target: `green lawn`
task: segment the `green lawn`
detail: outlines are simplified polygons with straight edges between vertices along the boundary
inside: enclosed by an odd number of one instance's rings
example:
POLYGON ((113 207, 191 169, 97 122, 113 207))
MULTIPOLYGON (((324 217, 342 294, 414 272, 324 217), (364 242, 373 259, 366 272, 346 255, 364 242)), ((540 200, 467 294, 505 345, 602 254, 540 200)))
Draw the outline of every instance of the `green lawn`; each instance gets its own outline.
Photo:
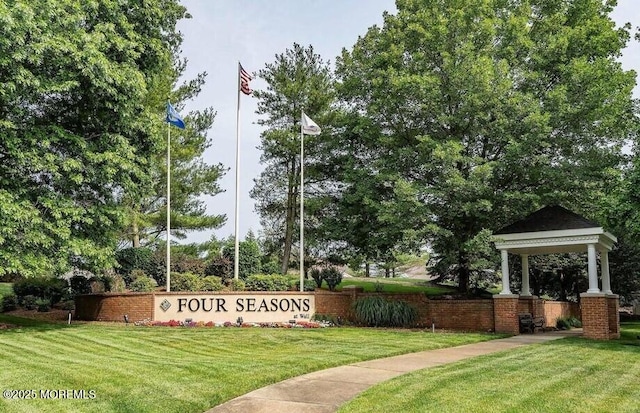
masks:
POLYGON ((0 330, 0 382, 4 390, 49 390, 61 389, 95 391, 95 398, 84 400, 65 399, 51 400, 0 400, 1 412, 202 412, 220 403, 259 387, 312 371, 367 359, 487 340, 497 336, 477 334, 437 334, 415 331, 344 328, 315 329, 203 328, 139 327, 117 324, 50 324, 0 315, 0 322, 23 325, 18 329, 0 330))
MULTIPOLYGON (((338 292, 346 286, 353 285, 363 287, 365 292, 375 292, 377 288, 381 288, 384 293, 424 293, 430 296, 436 296, 455 292, 454 288, 450 288, 445 286, 434 285, 423 279, 399 278, 374 278, 355 277, 351 278, 343 278, 342 282, 337 288, 338 292)), ((326 284, 323 284, 323 288, 326 288, 326 284)))
POLYGON ((530 412, 640 412, 640 340, 636 338, 640 331, 640 323, 623 324, 623 339, 604 343, 579 338, 565 339, 491 355, 484 356, 405 375, 371 388, 343 407, 340 413, 363 412, 530 412))
POLYGON ((0 283, 0 298, 9 294, 12 294, 13 292, 13 284, 11 283, 0 283))

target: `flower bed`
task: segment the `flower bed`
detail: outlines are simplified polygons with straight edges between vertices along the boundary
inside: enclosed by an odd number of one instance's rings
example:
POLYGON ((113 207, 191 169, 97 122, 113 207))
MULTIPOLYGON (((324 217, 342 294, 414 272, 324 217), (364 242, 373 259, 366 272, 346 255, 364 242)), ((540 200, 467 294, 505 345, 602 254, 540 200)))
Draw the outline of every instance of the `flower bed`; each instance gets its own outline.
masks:
POLYGON ((215 323, 211 321, 207 322, 199 321, 180 321, 176 320, 164 321, 154 321, 147 319, 133 323, 137 326, 156 327, 216 327, 229 328, 233 327, 242 328, 251 328, 255 327, 260 328, 323 328, 333 326, 334 324, 324 321, 317 322, 313 321, 305 321, 301 320, 293 323, 278 323, 274 322, 266 323, 250 323, 246 322, 238 323, 234 323, 227 321, 223 323, 217 322, 215 323))

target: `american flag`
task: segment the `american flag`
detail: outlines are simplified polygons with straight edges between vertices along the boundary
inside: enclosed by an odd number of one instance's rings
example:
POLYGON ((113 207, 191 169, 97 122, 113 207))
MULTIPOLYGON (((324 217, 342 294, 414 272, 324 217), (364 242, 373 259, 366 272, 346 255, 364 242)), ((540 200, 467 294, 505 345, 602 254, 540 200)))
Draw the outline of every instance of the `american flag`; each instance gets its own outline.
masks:
POLYGON ((249 83, 252 78, 248 72, 244 70, 244 69, 240 63, 239 66, 240 87, 240 91, 246 95, 250 95, 252 91, 250 88, 249 83))

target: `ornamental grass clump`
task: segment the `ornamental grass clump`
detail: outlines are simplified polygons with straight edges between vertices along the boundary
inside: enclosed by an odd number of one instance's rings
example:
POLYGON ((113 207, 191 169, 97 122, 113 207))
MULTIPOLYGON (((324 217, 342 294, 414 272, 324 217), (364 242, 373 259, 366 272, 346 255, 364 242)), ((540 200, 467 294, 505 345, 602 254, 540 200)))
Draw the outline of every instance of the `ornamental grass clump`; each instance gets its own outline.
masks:
POLYGON ((409 304, 401 300, 390 301, 378 296, 359 298, 354 304, 354 310, 356 321, 360 324, 372 327, 406 327, 414 325, 417 319, 417 310, 409 304))

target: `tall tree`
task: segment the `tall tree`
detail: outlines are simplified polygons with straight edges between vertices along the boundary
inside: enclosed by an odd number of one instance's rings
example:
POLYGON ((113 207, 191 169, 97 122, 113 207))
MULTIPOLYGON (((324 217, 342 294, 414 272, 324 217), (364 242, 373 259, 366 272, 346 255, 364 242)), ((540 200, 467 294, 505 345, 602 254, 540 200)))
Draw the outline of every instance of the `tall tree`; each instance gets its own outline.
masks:
MULTIPOLYGON (((256 201, 256 207, 264 227, 269 229, 272 236, 278 237, 278 243, 282 248, 282 273, 287 272, 299 215, 300 173, 300 119, 302 109, 321 125, 333 101, 333 82, 328 63, 323 61, 319 55, 315 53, 312 46, 306 48, 294 43, 293 48, 275 56, 275 62, 268 64, 257 73, 268 83, 267 90, 255 90, 253 95, 259 99, 257 113, 267 117, 257 122, 268 129, 261 135, 261 163, 266 167, 257 180, 251 194, 256 201)), ((306 137, 305 142, 305 174, 311 171, 318 141, 322 137, 306 137)), ((305 196, 313 196, 314 191, 313 182, 305 180, 305 196)))
MULTIPOLYGON (((219 228, 227 218, 223 215, 207 215, 202 195, 213 196, 221 192, 218 182, 225 170, 222 164, 209 165, 203 162, 204 151, 211 146, 212 142, 206 135, 214 120, 215 113, 211 107, 201 111, 192 111, 184 116, 186 127, 183 131, 173 127, 171 134, 171 229, 173 238, 184 238, 188 231, 219 228)), ((139 187, 123 196, 123 203, 129 211, 125 238, 135 247, 145 244, 158 243, 158 237, 166 231, 167 159, 167 126, 158 131, 156 150, 151 157, 148 173, 151 177, 151 183, 143 193, 139 187)), ((170 68, 155 80, 145 103, 158 110, 158 116, 164 116, 167 97, 179 111, 182 107, 182 102, 198 95, 205 81, 206 73, 199 74, 196 78, 175 87, 178 79, 182 77, 187 63, 185 59, 179 60, 177 47, 172 50, 174 63, 170 68)))
POLYGON ((380 134, 379 128, 368 119, 360 116, 355 112, 343 112, 334 119, 334 133, 323 140, 321 159, 318 163, 317 174, 325 182, 324 191, 315 201, 314 210, 319 222, 318 235, 328 257, 332 260, 349 262, 359 265, 364 263, 367 277, 370 263, 389 264, 393 259, 393 250, 401 244, 405 234, 404 228, 388 221, 387 203, 395 199, 395 189, 390 183, 398 173, 379 170, 373 161, 378 154, 379 148, 376 144, 376 139, 380 134))
POLYGON ((0 5, 0 272, 28 275, 62 272, 72 265, 94 268, 112 263, 117 234, 125 215, 119 200, 123 194, 148 184, 148 159, 154 152, 162 123, 156 108, 144 105, 149 89, 148 81, 171 65, 171 52, 182 40, 175 27, 178 19, 185 17, 185 9, 173 0, 163 0, 146 2, 11 0, 0 5))
POLYGON ((615 1, 575 0, 560 1, 524 0, 515 2, 507 0, 397 0, 398 15, 385 14, 384 27, 372 27, 349 52, 344 50, 336 65, 341 95, 350 107, 379 125, 381 132, 376 139, 375 170, 399 177, 388 183, 399 189, 397 201, 387 203, 387 218, 409 229, 427 228, 423 236, 446 262, 461 290, 468 290, 473 264, 472 251, 482 230, 495 230, 545 204, 566 202, 582 213, 589 208, 589 201, 603 192, 608 183, 609 173, 620 161, 620 148, 633 129, 634 106, 631 97, 635 73, 623 71, 616 59, 629 38, 628 27, 617 29, 609 16, 615 1), (405 205, 413 208, 420 203, 421 209, 408 214, 405 205))
MULTIPOLYGON (((620 295, 621 299, 629 303, 635 299, 634 295, 640 290, 640 227, 639 223, 640 197, 637 192, 640 184, 640 161, 638 141, 636 141, 628 164, 619 178, 613 191, 605 199, 604 215, 606 219, 607 229, 616 235, 618 241, 609 255, 612 291, 620 295)), ((640 135, 636 132, 636 140, 640 135)), ((640 131, 640 118, 638 124, 640 131)))

